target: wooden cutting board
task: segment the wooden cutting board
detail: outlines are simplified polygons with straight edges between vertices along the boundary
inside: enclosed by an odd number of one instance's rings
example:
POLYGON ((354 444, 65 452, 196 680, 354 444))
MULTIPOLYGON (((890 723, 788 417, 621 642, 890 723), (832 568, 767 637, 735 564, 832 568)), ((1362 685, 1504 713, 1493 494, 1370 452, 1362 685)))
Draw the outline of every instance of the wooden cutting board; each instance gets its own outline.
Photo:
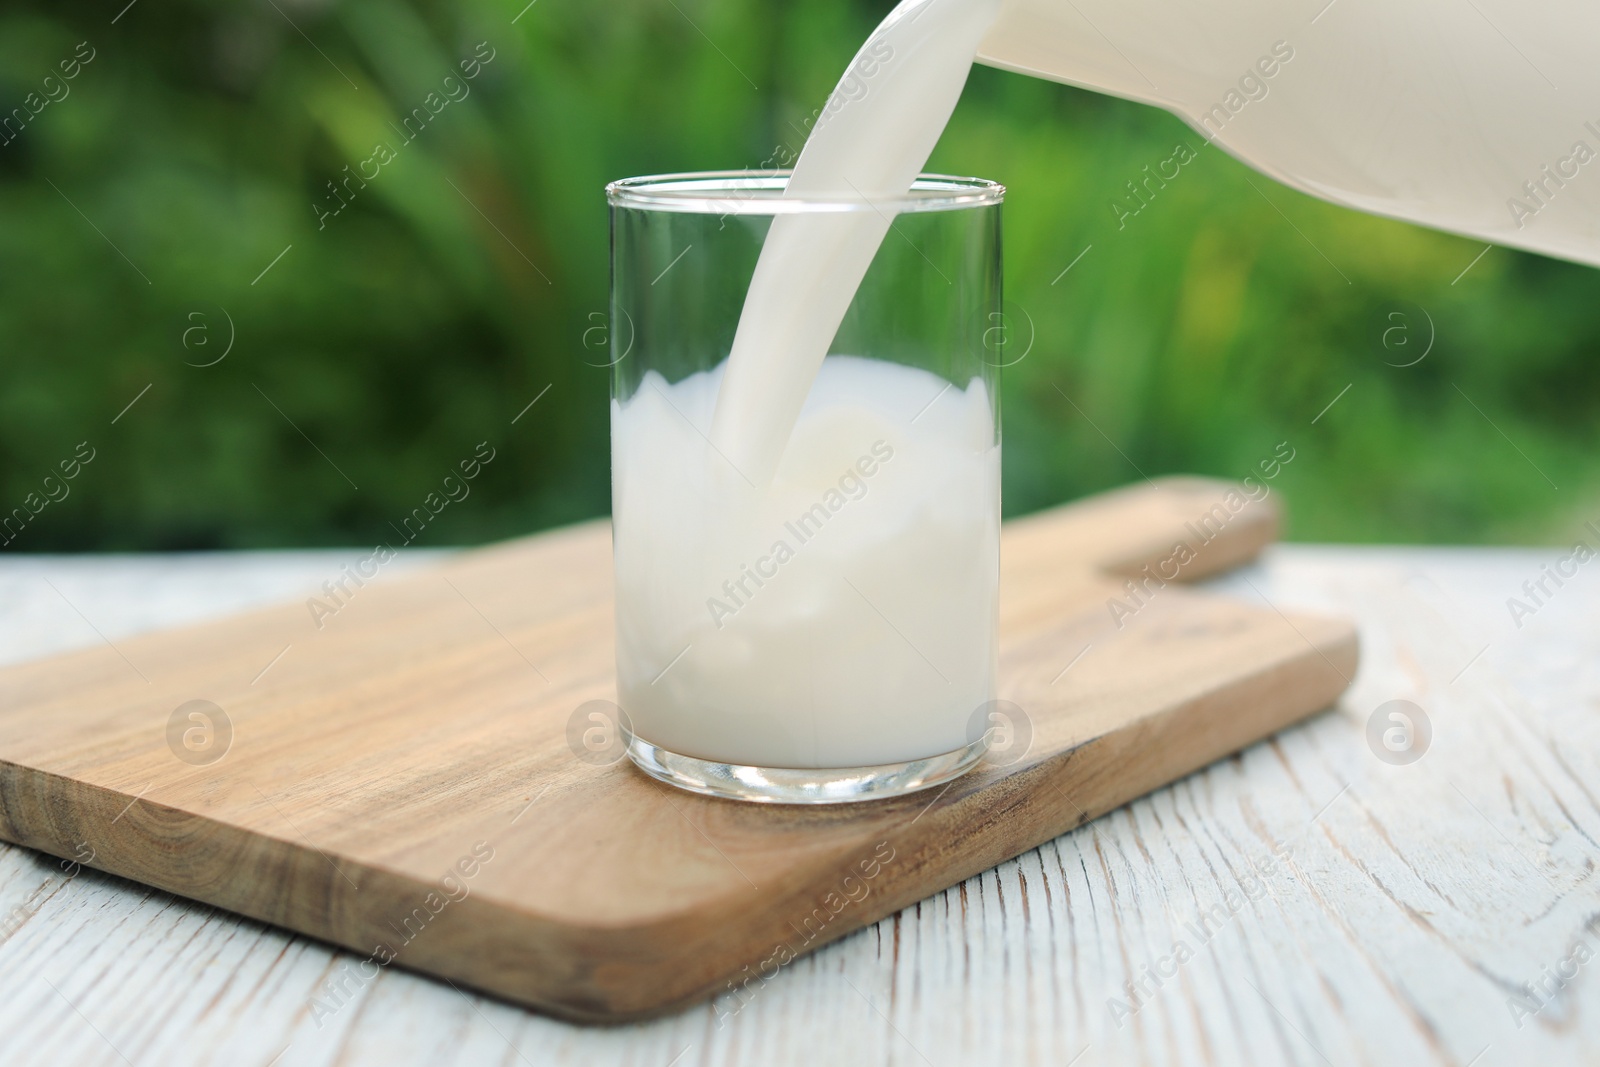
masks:
POLYGON ((731 1011, 791 959, 1062 833, 1331 704, 1355 674, 1358 640, 1351 624, 1208 596, 1148 578, 1172 573, 1177 545, 1185 581, 1247 561, 1276 536, 1276 509, 1207 479, 1164 479, 1007 524, 1003 551, 1001 691, 1026 717, 1007 755, 938 790, 866 804, 805 808, 744 804, 673 791, 620 762, 581 758, 586 702, 614 698, 609 527, 595 522, 464 554, 433 570, 365 584, 318 627, 305 602, 127 640, 0 671, 0 837, 342 945, 358 955, 333 975, 311 1011, 334 1010, 389 963, 446 978, 568 1018, 611 1021, 647 1016, 734 988, 731 1011), (1141 575, 1142 591, 1130 597, 1125 577, 1141 575))

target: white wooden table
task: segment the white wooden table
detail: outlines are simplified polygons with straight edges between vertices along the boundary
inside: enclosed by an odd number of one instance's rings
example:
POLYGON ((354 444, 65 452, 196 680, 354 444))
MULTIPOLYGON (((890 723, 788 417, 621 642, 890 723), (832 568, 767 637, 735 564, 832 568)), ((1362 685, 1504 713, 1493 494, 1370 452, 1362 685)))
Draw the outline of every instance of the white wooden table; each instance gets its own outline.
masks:
MULTIPOLYGON (((1506 603, 1562 551, 1288 547, 1217 587, 1241 595, 1356 616, 1363 630, 1364 666, 1341 707, 796 962, 747 1002, 731 996, 652 1023, 612 1029, 578 1028, 390 968, 331 1019, 313 1020, 310 997, 349 956, 319 943, 25 850, 0 845, 0 1062, 156 1065, 513 1064, 1016 1064, 1211 1063, 1547 1065, 1600 1061, 1600 562, 1586 565, 1516 627, 1506 603), (1395 698, 1421 706, 1433 735, 1419 759, 1368 742, 1368 718, 1395 698)), ((0 660, 8 662, 307 593, 353 554, 320 552, 173 557, 0 557, 0 660)))

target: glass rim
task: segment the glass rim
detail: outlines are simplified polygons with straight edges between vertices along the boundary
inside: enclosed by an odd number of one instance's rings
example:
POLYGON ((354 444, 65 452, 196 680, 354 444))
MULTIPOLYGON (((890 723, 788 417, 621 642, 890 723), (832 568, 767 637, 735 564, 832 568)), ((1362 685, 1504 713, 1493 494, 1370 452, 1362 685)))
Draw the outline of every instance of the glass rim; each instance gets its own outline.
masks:
POLYGON ((774 215, 870 211, 899 213, 955 210, 1000 205, 1006 192, 1004 185, 987 179, 939 174, 920 174, 905 195, 887 198, 784 196, 791 170, 752 171, 743 170, 670 173, 621 179, 606 185, 607 200, 611 207, 700 214, 769 216, 774 215))

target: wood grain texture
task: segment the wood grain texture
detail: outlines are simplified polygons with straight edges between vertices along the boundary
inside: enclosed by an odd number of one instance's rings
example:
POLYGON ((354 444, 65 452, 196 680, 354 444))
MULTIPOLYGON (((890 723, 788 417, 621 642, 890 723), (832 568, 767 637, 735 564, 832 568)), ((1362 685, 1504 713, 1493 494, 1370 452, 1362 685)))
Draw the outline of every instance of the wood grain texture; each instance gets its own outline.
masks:
POLYGON ((622 765, 597 767, 576 760, 566 741, 569 714, 586 700, 611 696, 609 539, 603 525, 579 527, 464 555, 435 570, 363 586, 319 629, 304 603, 269 609, 217 623, 127 639, 0 673, 0 836, 42 850, 375 956, 361 976, 393 962, 573 1018, 613 1020, 656 1013, 714 994, 749 995, 799 956, 1034 846, 1330 704, 1356 670, 1355 631, 1345 622, 1210 598, 1147 578, 1184 541, 1196 550, 1183 577, 1214 572, 1260 550, 1276 529, 1273 508, 1251 503, 1204 529, 1194 526, 1228 487, 1191 478, 1141 487, 1026 521, 1007 530, 1002 582, 1002 695, 1027 711, 1033 744, 1019 763, 986 766, 937 793, 845 808, 777 810, 677 794, 622 765), (175 758, 166 738, 172 709, 198 697, 224 707, 235 733, 226 757, 198 767, 175 758), (1146 574, 1138 612, 1119 626, 1106 605, 1127 588, 1099 571, 1146 574))
MULTIPOLYGON (((1593 1063, 1600 1044, 1600 972, 1587 962, 1531 1015, 1509 1006, 1583 945, 1600 945, 1600 847, 1600 573, 1585 569, 1518 629, 1504 601, 1566 550, 1284 546, 1208 587, 1215 595, 1357 618, 1364 638, 1360 673, 1338 707, 900 911, 791 964, 749 996, 733 993, 647 1023, 605 1028, 576 1026, 391 967, 354 986, 331 1017, 313 1008, 363 956, 23 849, 0 844, 0 1063, 172 1067, 235 1063, 256 1067, 465 1067, 571 1063, 611 1067, 841 1064, 908 1067, 1260 1064, 1518 1067, 1593 1063), (1279 843, 1292 853, 1251 900, 1130 1018, 1113 1019, 1107 1003, 1162 958, 1279 843), (1415 700, 1433 720, 1433 744, 1417 763, 1398 767, 1378 760, 1364 737, 1369 715, 1390 698, 1415 700)), ((312 591, 354 552, 165 557, 0 557, 0 662, 111 641, 312 591)))

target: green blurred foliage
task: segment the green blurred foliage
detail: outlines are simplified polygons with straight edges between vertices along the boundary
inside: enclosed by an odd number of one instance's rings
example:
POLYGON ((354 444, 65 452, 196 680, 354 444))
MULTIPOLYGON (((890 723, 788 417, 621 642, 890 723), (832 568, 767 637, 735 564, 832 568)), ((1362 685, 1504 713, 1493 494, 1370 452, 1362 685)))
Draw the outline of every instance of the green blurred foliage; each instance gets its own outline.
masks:
MULTIPOLYGON (((887 4, 629 0, 606 4, 282 0, 51 5, 30 0, 0 12, 0 109, 20 108, 85 40, 95 56, 0 152, 0 509, 18 507, 85 440, 96 457, 7 547, 11 550, 132 550, 378 542, 484 440, 497 457, 418 541, 438 545, 495 539, 606 512, 609 503, 606 373, 594 330, 606 305, 606 180, 641 173, 754 166, 798 151, 807 120, 887 4), (411 137, 399 125, 476 55, 492 58, 411 137), (370 181, 343 183, 381 143, 394 153, 370 181)), ((1276 479, 1299 539, 1461 541, 1566 539, 1579 520, 1600 517, 1595 346, 1600 343, 1600 273, 1496 248, 1453 283, 1483 245, 1341 210, 1289 191, 1235 163, 1164 112, 979 67, 929 168, 1005 181, 1009 352, 1028 354, 1005 372, 1006 506, 1013 515, 1162 471, 1244 476, 1287 440, 1296 458, 1276 479), (1182 142, 1198 153, 1138 214, 1119 221, 1112 200, 1182 142)))

